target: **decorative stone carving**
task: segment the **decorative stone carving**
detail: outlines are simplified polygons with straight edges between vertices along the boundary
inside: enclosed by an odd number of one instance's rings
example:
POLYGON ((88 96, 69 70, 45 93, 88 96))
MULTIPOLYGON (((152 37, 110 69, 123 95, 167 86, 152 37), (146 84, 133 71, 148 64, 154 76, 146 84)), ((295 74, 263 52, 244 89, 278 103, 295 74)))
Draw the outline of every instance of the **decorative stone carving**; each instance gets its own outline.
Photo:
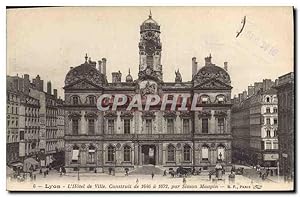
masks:
POLYGON ((84 114, 85 119, 96 119, 98 117, 97 113, 93 112, 85 112, 85 116, 84 114))
POLYGON ((122 119, 129 118, 127 119, 132 119, 133 117, 133 112, 129 111, 122 111, 120 116, 122 119))
POLYGON ((176 118, 176 116, 177 116, 175 111, 168 111, 164 112, 164 115, 163 115, 165 119, 168 118, 176 118))
POLYGON ((217 110, 219 111, 215 111, 214 116, 217 117, 226 117, 227 116, 227 112, 223 110, 217 110))
POLYGON ((144 88, 141 89, 141 95, 144 95, 142 96, 149 94, 155 94, 156 92, 156 84, 152 83, 154 84, 150 84, 150 83, 148 80, 144 88))
POLYGON ((71 120, 73 119, 77 119, 77 120, 81 118, 81 112, 69 112, 68 118, 71 120))
POLYGON ((117 114, 116 111, 109 111, 105 112, 105 113, 104 117, 107 118, 117 118, 117 114))
POLYGON ((182 77, 179 71, 179 68, 176 72, 175 70, 175 82, 177 83, 181 83, 182 81, 182 77))
POLYGON ((199 111, 198 117, 201 118, 210 118, 212 115, 210 110, 206 110, 204 111, 199 111))
POLYGON ((152 111, 143 111, 142 118, 150 118, 154 119, 155 117, 155 113, 152 111))
POLYGON ((184 111, 180 112, 180 116, 179 114, 180 118, 191 118, 192 114, 192 112, 190 111, 184 111))

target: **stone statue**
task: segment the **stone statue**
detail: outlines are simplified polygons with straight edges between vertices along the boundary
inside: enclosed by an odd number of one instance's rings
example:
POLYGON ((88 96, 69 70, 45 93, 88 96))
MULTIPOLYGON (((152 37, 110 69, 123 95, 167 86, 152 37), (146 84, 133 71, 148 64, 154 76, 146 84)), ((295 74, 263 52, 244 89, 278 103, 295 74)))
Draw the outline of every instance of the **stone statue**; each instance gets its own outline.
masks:
POLYGON ((182 78, 180 73, 179 70, 179 68, 176 72, 175 70, 175 76, 176 74, 175 79, 176 84, 177 83, 181 83, 182 82, 182 78))

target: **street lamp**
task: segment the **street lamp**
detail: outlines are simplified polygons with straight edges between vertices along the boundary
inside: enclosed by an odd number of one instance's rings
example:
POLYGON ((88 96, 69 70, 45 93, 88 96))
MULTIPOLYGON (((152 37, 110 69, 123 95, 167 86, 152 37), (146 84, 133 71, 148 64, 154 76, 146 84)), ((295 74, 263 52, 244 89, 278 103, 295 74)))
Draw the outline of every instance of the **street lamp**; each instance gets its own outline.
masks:
POLYGON ((79 173, 80 169, 80 152, 79 150, 78 157, 78 163, 77 161, 78 165, 78 170, 77 168, 78 172, 78 177, 77 177, 79 182, 80 178, 80 171, 79 173))

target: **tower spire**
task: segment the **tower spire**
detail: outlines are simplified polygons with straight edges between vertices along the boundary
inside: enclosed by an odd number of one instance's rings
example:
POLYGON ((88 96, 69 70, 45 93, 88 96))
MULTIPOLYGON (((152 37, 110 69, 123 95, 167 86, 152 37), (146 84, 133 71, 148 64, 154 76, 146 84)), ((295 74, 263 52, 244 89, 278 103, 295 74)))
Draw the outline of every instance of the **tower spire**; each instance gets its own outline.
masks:
POLYGON ((87 62, 88 58, 88 56, 86 52, 85 58, 85 62, 87 62))
POLYGON ((152 18, 152 14, 151 9, 150 7, 149 14, 149 18, 152 18))

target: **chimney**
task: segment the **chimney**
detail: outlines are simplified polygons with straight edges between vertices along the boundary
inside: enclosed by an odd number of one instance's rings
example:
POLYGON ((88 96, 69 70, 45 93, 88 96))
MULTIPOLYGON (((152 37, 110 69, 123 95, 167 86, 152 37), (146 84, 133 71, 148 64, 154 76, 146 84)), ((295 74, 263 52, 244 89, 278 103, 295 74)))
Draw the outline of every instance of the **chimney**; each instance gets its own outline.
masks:
POLYGON ((106 58, 102 58, 102 63, 103 73, 106 77, 106 60, 107 62, 106 58))
POLYGON ((101 74, 102 72, 102 67, 101 69, 102 63, 102 61, 100 59, 98 62, 98 69, 101 74))
POLYGON ((116 72, 112 72, 112 83, 117 83, 121 82, 121 77, 122 75, 120 71, 116 72))
POLYGON ((227 71, 228 71, 228 62, 224 62, 224 70, 227 71))
POLYGON ((211 65, 211 58, 212 58, 211 54, 207 57, 205 57, 205 66, 207 66, 211 65))
POLYGON ((250 84, 250 86, 248 86, 248 95, 249 97, 253 95, 254 95, 255 91, 254 88, 255 87, 250 84))
POLYGON ((29 89, 30 85, 29 75, 28 74, 24 74, 24 91, 27 95, 29 93, 29 89))
POLYGON ((51 95, 51 81, 48 81, 47 84, 47 93, 51 95))
POLYGON ((247 97, 247 91, 245 89, 243 92, 243 99, 244 101, 247 97))
POLYGON ((261 91, 259 90, 263 87, 263 83, 261 82, 255 82, 254 85, 254 90, 255 94, 259 91, 261 91))
POLYGON ((238 97, 239 102, 243 101, 242 100, 242 97, 243 95, 244 94, 240 93, 239 92, 238 97))
POLYGON ((269 90, 274 84, 274 82, 270 79, 264 79, 263 82, 263 91, 269 90))
POLYGON ((198 69, 197 66, 196 57, 193 57, 192 60, 192 77, 196 74, 198 69))
POLYGON ((53 89, 54 93, 54 97, 57 98, 57 89, 53 89))

